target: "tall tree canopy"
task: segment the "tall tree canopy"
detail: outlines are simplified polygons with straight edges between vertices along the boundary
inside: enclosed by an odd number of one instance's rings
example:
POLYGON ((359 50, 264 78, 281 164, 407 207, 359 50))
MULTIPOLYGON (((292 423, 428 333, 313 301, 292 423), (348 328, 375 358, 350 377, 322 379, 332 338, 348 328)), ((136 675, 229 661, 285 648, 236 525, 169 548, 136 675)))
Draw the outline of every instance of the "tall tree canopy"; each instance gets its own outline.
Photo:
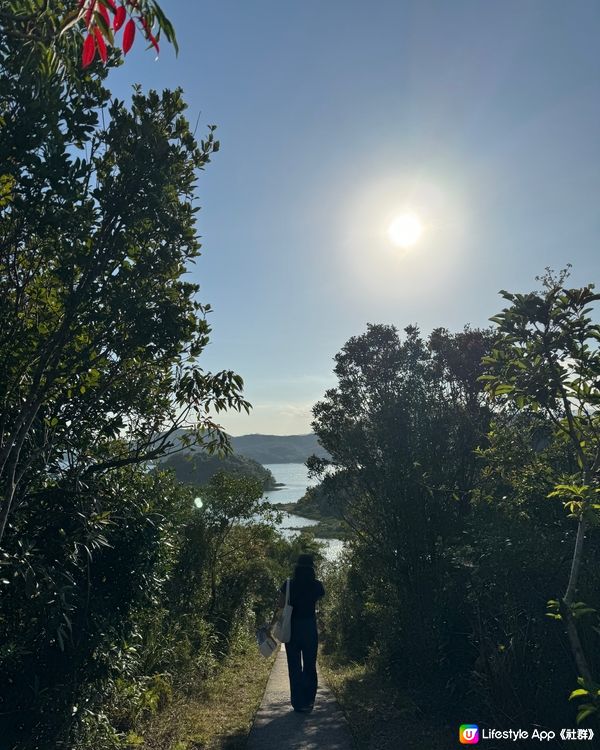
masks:
POLYGON ((212 416, 224 407, 249 408, 241 396, 242 379, 228 370, 211 376, 195 364, 207 341, 209 329, 204 315, 211 309, 197 300, 198 286, 185 279, 186 267, 198 256, 200 246, 195 229, 195 192, 197 175, 219 146, 211 127, 206 138, 197 143, 184 116, 185 106, 180 91, 144 94, 137 88, 130 107, 111 98, 102 82, 103 72, 79 77, 76 84, 46 67, 43 47, 24 45, 18 36, 3 33, 0 40, 0 406, 0 483, 3 495, 0 525, 1 540, 18 487, 27 485, 29 496, 37 483, 30 479, 42 464, 49 473, 42 485, 69 477, 70 482, 81 482, 92 473, 157 456, 165 447, 169 431, 192 420, 198 437, 209 433, 222 446, 225 440, 212 416))
MULTIPOLYGON (((212 642, 229 631, 254 602, 251 575, 226 602, 228 630, 196 607, 212 576, 214 609, 219 605, 220 564, 205 548, 188 557, 187 540, 209 549, 217 537, 214 525, 207 524, 190 491, 180 488, 172 476, 148 471, 148 462, 182 446, 169 439, 176 429, 186 428, 189 441, 201 441, 211 448, 227 450, 228 440, 216 421, 222 408, 250 409, 242 394, 242 378, 229 370, 206 373, 198 363, 211 331, 206 319, 210 306, 199 301, 198 288, 186 275, 201 251, 195 225, 197 178, 219 147, 212 125, 198 143, 186 119, 181 90, 144 93, 136 86, 130 104, 112 98, 104 83, 119 54, 108 55, 107 64, 80 69, 81 33, 91 32, 100 45, 93 23, 101 25, 106 4, 10 0, 0 8, 0 731, 8 747, 123 747, 128 744, 121 706, 136 716, 159 676, 196 661, 204 667, 215 660, 212 642), (74 5, 77 17, 92 6, 101 14, 79 20, 61 36, 63 22, 74 5), (182 631, 190 642, 187 654, 174 655, 182 631), (131 642, 145 642, 144 653, 137 653, 131 642), (168 592, 177 591, 171 613, 168 592)), ((260 489, 231 485, 230 491, 258 498, 260 489)))
MULTIPOLYGON (((407 327, 403 340, 393 326, 369 325, 366 333, 350 339, 335 358, 338 386, 326 392, 325 398, 314 407, 314 430, 324 448, 331 454, 331 460, 312 459, 309 466, 324 477, 323 486, 337 502, 345 518, 356 534, 355 545, 361 562, 357 568, 371 571, 366 585, 367 612, 385 608, 389 617, 384 626, 397 635, 397 645, 411 643, 411 653, 402 658, 404 668, 416 672, 437 661, 441 636, 440 622, 447 614, 438 606, 443 596, 443 572, 447 563, 441 555, 447 544, 462 528, 477 462, 474 450, 486 433, 489 414, 482 401, 483 388, 477 379, 481 372, 481 357, 489 350, 490 334, 470 329, 453 335, 439 328, 425 341, 415 326, 407 327)), ((376 618, 381 628, 383 618, 376 618)))

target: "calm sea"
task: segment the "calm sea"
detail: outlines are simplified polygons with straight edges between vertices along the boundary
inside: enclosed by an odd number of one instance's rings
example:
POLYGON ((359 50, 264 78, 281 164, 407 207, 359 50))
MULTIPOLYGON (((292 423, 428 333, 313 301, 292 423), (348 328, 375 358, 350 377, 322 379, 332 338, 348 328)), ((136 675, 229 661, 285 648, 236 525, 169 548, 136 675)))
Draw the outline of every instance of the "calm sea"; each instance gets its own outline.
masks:
MULTIPOLYGON (((277 464, 264 464, 265 468, 270 470, 276 481, 286 485, 280 489, 266 492, 265 496, 272 504, 296 502, 305 494, 307 487, 317 484, 316 480, 309 480, 306 465, 299 463, 281 463, 277 464)), ((281 532, 289 539, 298 533, 298 528, 316 525, 317 521, 286 513, 280 527, 281 532)), ((341 553, 343 542, 337 539, 319 539, 326 544, 325 552, 328 559, 334 559, 341 553)))

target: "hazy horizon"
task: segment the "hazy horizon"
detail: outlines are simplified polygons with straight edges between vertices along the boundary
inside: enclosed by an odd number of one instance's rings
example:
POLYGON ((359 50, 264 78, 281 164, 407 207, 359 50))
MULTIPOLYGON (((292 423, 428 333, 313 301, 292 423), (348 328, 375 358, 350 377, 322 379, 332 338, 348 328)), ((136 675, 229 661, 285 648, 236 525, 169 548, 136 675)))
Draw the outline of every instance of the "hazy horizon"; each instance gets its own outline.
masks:
POLYGON ((304 437, 315 434, 314 432, 300 433, 289 434, 267 433, 252 432, 250 433, 246 433, 239 435, 234 435, 229 433, 231 437, 250 437, 254 436, 269 437, 304 437))

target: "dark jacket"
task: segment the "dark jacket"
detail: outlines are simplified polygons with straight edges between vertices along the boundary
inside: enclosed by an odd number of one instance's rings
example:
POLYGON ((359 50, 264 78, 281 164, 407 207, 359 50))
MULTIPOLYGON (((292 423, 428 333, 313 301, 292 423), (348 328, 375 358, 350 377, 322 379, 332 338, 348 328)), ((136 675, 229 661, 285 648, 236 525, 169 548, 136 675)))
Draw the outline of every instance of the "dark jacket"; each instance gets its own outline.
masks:
MULTIPOLYGON (((290 603, 293 608, 292 615, 292 619, 303 619, 315 616, 315 603, 326 594, 323 585, 319 580, 301 582, 295 581, 292 577, 290 584, 290 603)), ((285 581, 279 590, 285 597, 286 585, 285 581)))

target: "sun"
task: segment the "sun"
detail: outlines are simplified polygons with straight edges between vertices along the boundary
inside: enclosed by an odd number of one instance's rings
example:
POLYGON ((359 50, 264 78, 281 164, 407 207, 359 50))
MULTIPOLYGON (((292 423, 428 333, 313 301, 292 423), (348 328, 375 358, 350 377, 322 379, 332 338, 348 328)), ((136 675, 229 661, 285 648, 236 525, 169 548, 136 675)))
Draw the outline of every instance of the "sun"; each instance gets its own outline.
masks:
POLYGON ((395 217, 389 226, 387 231, 390 241, 396 246, 404 248, 408 248, 414 246, 419 240, 423 233, 423 226, 422 222, 417 214, 410 212, 404 212, 395 217))

